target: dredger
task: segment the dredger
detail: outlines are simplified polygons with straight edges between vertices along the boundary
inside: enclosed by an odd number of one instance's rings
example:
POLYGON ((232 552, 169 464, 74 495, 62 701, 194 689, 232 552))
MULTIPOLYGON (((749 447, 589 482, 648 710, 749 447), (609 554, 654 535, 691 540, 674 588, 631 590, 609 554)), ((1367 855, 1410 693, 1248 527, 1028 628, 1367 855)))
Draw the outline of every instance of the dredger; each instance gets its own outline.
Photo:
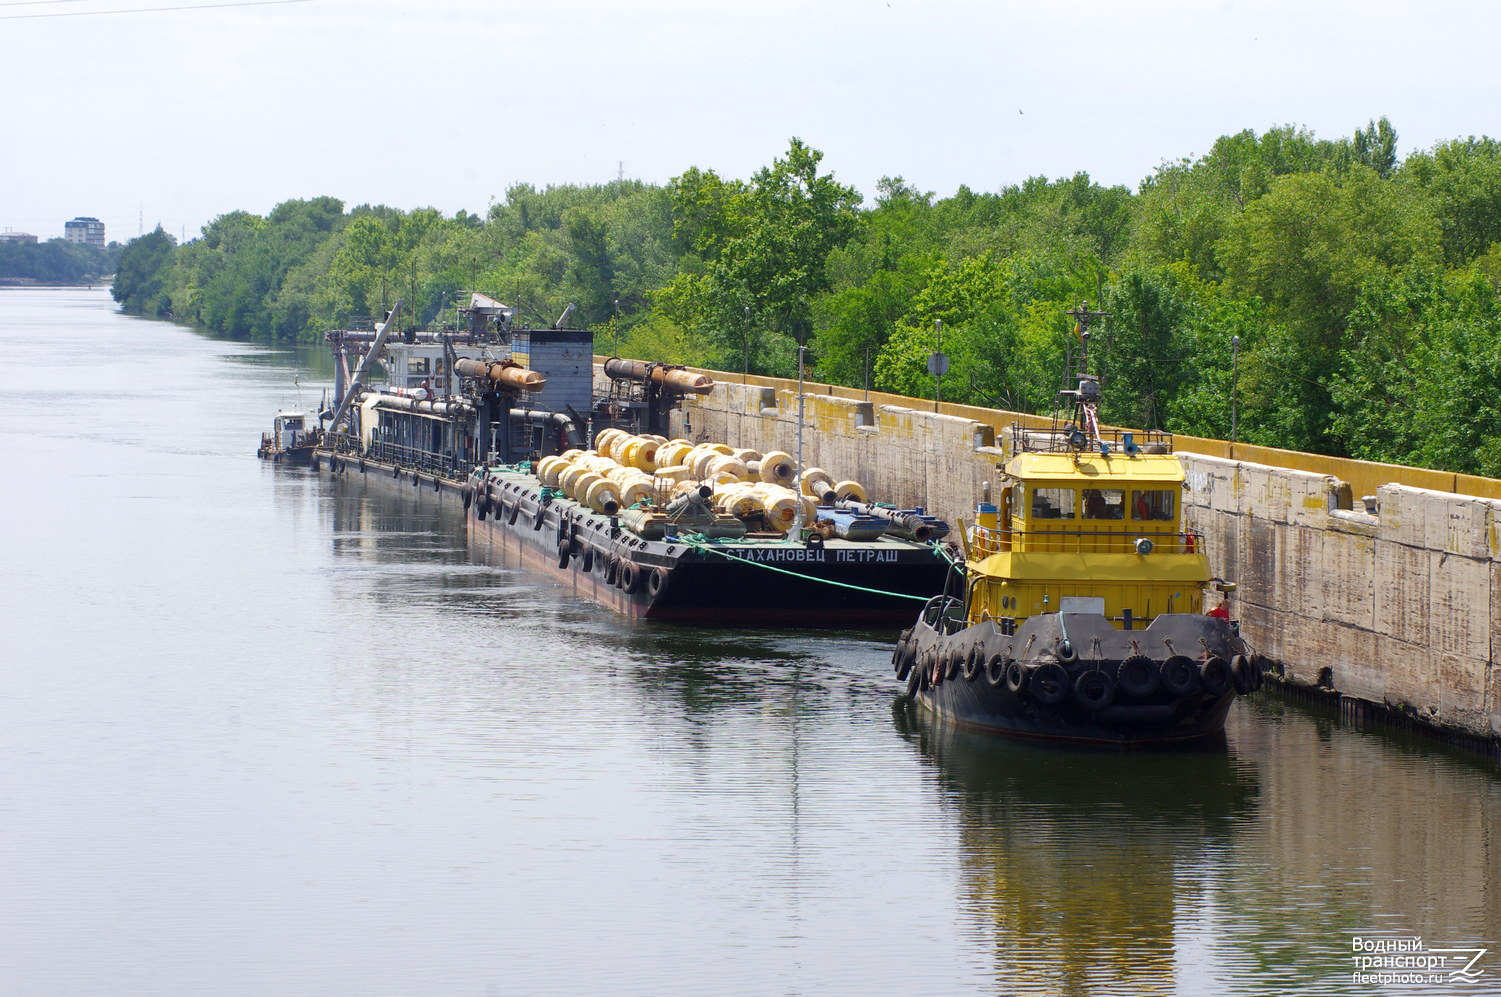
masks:
MULTIPOLYGON (((520 327, 513 308, 476 292, 444 330, 401 329, 400 301, 373 329, 332 331, 326 337, 335 360, 335 390, 318 415, 319 429, 304 430, 312 468, 374 488, 426 489, 462 501, 473 544, 556 578, 570 594, 590 598, 629 616, 717 625, 897 628, 948 580, 950 563, 934 545, 949 528, 920 509, 899 510, 883 505, 853 476, 800 465, 787 450, 758 451, 682 438, 684 420, 673 418, 684 397, 714 392, 713 378, 678 365, 595 355, 590 331, 568 327, 571 307, 550 327, 520 327), (371 383, 378 363, 387 383, 371 383)), ((272 460, 299 440, 284 432, 262 446, 272 460)))

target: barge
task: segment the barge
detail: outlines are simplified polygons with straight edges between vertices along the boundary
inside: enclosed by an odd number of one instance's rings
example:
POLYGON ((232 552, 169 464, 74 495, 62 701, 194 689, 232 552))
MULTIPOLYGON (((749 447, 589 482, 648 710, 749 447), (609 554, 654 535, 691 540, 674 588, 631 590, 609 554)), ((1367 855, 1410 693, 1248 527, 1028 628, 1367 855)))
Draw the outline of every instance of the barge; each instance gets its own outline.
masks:
POLYGON ((686 394, 712 392, 712 379, 673 365, 610 357, 599 366, 606 389, 596 392, 592 334, 562 327, 568 313, 552 328, 519 328, 511 308, 476 294, 451 330, 435 333, 396 333, 396 309, 376 329, 330 332, 326 338, 336 358, 335 404, 325 406, 310 461, 315 470, 388 482, 393 487, 428 488, 462 502, 472 539, 573 587, 575 591, 627 616, 705 625, 759 624, 896 629, 949 577, 952 563, 941 545, 949 527, 919 508, 897 509, 871 501, 860 484, 801 466, 789 453, 736 450, 726 444, 668 438, 669 415, 686 394), (386 370, 386 384, 372 387, 372 364, 378 359, 386 370))

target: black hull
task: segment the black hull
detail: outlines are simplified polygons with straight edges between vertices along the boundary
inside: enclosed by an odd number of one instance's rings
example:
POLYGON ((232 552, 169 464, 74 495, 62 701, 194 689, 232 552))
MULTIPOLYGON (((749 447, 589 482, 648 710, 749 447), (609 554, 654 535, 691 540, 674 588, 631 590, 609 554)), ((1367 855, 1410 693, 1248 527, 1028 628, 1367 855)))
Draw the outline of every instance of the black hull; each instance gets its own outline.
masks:
POLYGON ((467 512, 471 539, 573 587, 576 592, 629 617, 708 626, 767 625, 849 629, 896 629, 910 619, 916 607, 942 587, 949 567, 928 545, 891 538, 862 543, 834 539, 817 548, 783 541, 719 544, 678 540, 645 540, 570 500, 543 499, 541 485, 529 474, 491 474, 493 503, 471 502, 467 512))
POLYGON ((284 463, 299 466, 307 466, 311 464, 316 449, 310 445, 284 449, 261 448, 257 454, 259 458, 277 463, 284 463))
POLYGON ((1160 616, 1145 630, 1117 631, 1102 617, 1084 614, 1052 615, 1027 619, 1010 635, 988 622, 940 634, 941 621, 930 611, 905 633, 894 655, 899 675, 907 681, 908 696, 934 715, 962 727, 1017 736, 1115 744, 1148 744, 1202 740, 1220 736, 1233 699, 1260 686, 1262 677, 1252 669, 1243 643, 1228 623, 1205 616, 1178 614, 1160 616))

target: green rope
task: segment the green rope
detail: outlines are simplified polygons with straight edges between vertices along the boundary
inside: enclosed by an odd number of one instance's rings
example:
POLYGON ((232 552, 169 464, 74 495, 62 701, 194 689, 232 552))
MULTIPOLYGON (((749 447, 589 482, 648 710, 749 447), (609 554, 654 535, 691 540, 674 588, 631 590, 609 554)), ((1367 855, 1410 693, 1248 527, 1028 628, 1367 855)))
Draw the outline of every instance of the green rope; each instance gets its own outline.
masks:
POLYGON ((693 549, 714 554, 721 557, 749 564, 775 572, 806 580, 871 594, 918 601, 926 603, 930 597, 885 591, 816 577, 781 568, 765 563, 738 557, 713 548, 706 543, 690 541, 687 534, 678 538, 693 549))

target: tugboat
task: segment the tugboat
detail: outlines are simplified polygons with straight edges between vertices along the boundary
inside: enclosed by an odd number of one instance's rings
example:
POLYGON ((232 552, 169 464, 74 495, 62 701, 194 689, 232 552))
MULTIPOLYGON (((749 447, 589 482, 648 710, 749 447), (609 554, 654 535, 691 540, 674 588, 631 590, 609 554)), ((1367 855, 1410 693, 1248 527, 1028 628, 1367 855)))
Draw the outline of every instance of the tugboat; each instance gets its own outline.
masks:
POLYGON ((303 465, 309 464, 323 434, 317 429, 307 429, 307 416, 299 412, 278 412, 273 421, 273 431, 263 434, 257 453, 259 459, 303 465))
POLYGON ((903 632, 892 655, 897 675, 920 706, 961 726, 1020 735, 1127 744, 1190 740, 1220 733, 1232 701, 1263 683, 1229 614, 1228 597, 1235 584, 1212 576, 1201 533, 1185 529, 1182 520, 1183 471, 1168 433, 1103 430, 1097 420, 1101 381, 1088 370, 1089 324, 1107 313, 1072 309, 1079 346, 1070 388, 1061 390, 1050 429, 1010 428, 1011 457, 1004 467, 997 504, 983 499, 964 542, 963 594, 947 592, 928 601, 914 625, 903 632), (1218 605, 1204 613, 1204 593, 1212 585, 1222 594, 1218 605))

